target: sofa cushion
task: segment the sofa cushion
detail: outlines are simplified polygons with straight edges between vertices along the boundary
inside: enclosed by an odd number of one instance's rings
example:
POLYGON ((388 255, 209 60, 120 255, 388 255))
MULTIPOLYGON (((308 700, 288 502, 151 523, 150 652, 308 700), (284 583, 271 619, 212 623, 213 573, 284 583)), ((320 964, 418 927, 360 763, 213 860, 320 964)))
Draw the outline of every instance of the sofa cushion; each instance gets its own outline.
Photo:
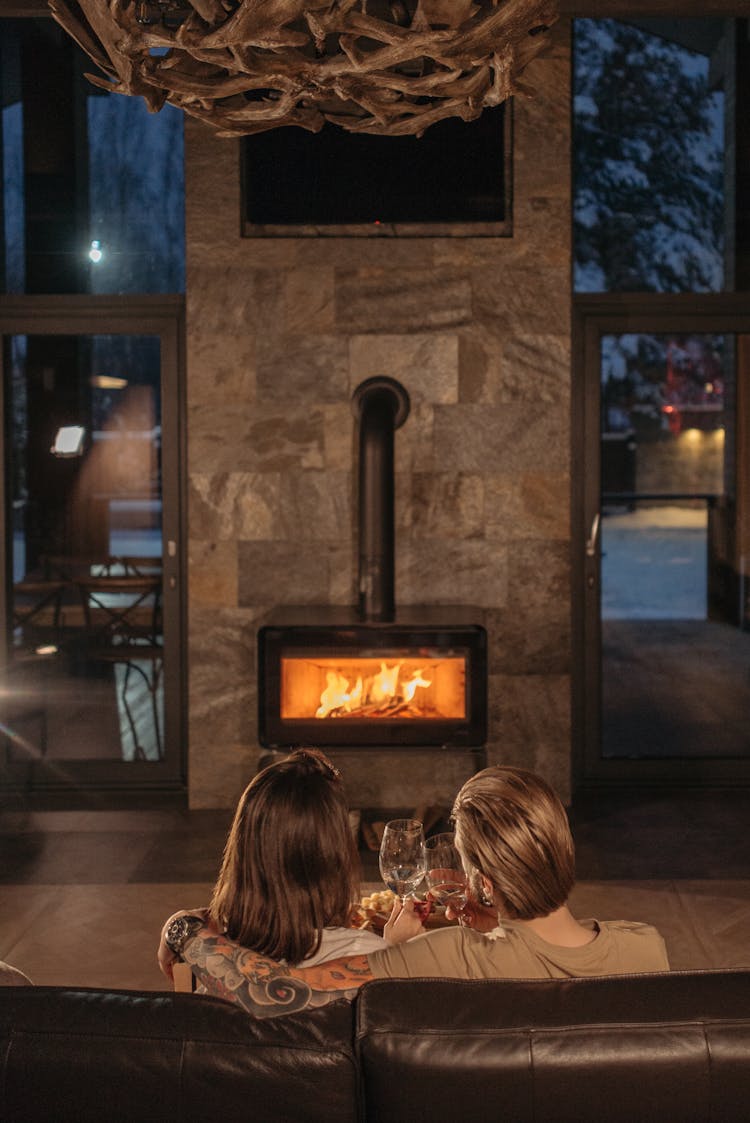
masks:
POLYGON ((708 972, 533 981, 379 980, 365 985, 357 1002, 356 1041, 366 1094, 368 1119, 382 1123, 452 1123, 456 1120, 573 1123, 625 1123, 747 1120, 750 1100, 750 971, 708 972))
POLYGON ((0 1118, 5 1123, 154 1123, 158 1121, 244 1123, 352 1121, 356 1118, 357 1084, 352 1044, 353 1020, 351 1004, 342 1001, 301 1015, 259 1020, 221 999, 181 994, 42 987, 0 989, 0 1118))

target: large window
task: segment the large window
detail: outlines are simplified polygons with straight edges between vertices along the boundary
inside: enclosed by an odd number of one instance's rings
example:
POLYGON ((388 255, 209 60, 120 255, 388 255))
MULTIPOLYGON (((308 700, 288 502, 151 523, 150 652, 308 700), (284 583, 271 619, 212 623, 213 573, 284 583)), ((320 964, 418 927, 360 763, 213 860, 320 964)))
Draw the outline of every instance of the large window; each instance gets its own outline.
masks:
POLYGON ((574 281, 576 292, 653 292, 721 291, 724 287, 725 149, 723 75, 716 61, 725 25, 721 20, 641 20, 637 25, 624 21, 582 19, 575 22, 574 59, 574 281))
POLYGON ((91 62, 51 19, 0 20, 0 79, 2 83, 3 235, 3 291, 10 293, 89 293, 112 294, 184 292, 184 213, 183 122, 181 112, 167 104, 158 114, 149 114, 142 99, 102 92, 84 77, 93 69, 91 62))

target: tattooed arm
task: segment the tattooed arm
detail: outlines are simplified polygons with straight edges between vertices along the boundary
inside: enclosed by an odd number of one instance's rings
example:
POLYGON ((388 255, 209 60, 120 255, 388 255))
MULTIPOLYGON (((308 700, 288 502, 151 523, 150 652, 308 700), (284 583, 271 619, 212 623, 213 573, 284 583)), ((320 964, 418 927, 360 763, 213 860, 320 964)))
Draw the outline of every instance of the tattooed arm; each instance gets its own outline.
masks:
POLYGON ((233 1002, 257 1017, 272 1017, 319 1007, 341 998, 352 999, 361 985, 373 978, 365 954, 335 960, 308 968, 294 967, 241 947, 209 927, 204 927, 186 941, 181 954, 207 993, 233 1002))

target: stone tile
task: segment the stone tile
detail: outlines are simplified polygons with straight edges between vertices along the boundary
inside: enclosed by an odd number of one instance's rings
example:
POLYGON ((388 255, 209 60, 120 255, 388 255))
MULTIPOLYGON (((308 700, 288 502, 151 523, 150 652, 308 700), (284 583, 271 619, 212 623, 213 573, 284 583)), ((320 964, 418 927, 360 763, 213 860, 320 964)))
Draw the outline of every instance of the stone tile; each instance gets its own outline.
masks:
POLYGON ((554 334, 566 337, 570 329, 570 297, 571 293, 570 272, 568 266, 541 270, 532 264, 512 263, 503 271, 502 286, 498 283, 497 270, 490 266, 471 269, 472 305, 473 317, 481 321, 493 321, 501 329, 512 334, 554 334))
POLYGON ((287 273, 284 279, 285 328, 288 332, 296 334, 310 333, 315 335, 332 331, 334 324, 334 275, 333 268, 305 268, 299 267, 287 273))
POLYGON ((337 403, 346 394, 349 376, 348 342, 343 338, 333 335, 309 335, 270 336, 259 339, 257 347, 257 390, 260 401, 276 404, 287 404, 298 412, 301 404, 306 404, 310 407, 330 402, 337 403))
POLYGON ((568 548, 566 542, 518 542, 507 547, 507 597, 504 608, 488 607, 487 626, 491 639, 489 660, 491 673, 544 675, 569 674, 571 659, 571 632, 569 602, 569 567, 568 548))
POLYGON ((243 259, 236 259, 230 264, 205 263, 201 269, 193 274, 187 294, 187 329, 191 346, 212 341, 219 349, 224 340, 268 333, 269 327, 278 332, 284 329, 284 310, 282 276, 279 270, 250 268, 243 259))
POLYGON ((217 750, 213 748, 215 742, 212 737, 207 745, 195 735, 196 748, 194 752, 191 744, 191 768, 196 772, 195 783, 191 789, 190 802, 191 809, 204 809, 234 807, 247 784, 256 771, 259 752, 257 745, 244 742, 233 742, 222 738, 217 750))
POLYGON ((191 435, 188 447, 188 460, 191 473, 204 471, 208 468, 212 473, 231 472, 283 472, 293 468, 321 469, 324 462, 324 416, 320 409, 296 410, 254 406, 239 410, 236 403, 217 400, 213 404, 188 408, 188 427, 191 435))
POLYGON ((239 542, 239 604, 245 606, 268 606, 288 604, 326 604, 330 579, 329 557, 324 543, 317 544, 313 550, 297 542, 246 542, 239 542))
POLYGON ((527 472, 522 474, 501 475, 488 475, 483 479, 484 493, 483 525, 485 537, 506 542, 521 539, 549 539, 570 540, 570 517, 569 508, 570 482, 567 475, 527 472))
POLYGON ((416 538, 466 539, 484 537, 484 478, 480 474, 458 473, 416 473, 411 476, 411 493, 405 514, 409 519, 412 532, 416 538))
POLYGON ((517 472, 564 472, 568 470, 569 460, 567 410, 539 407, 530 415, 527 401, 515 401, 492 407, 476 404, 435 408, 434 439, 434 456, 445 455, 454 471, 506 474, 517 472))
POLYGON ((258 613, 246 608, 204 608, 196 605, 192 613, 189 641, 189 712, 191 769, 201 767, 210 774, 223 750, 223 746, 235 744, 239 739, 238 733, 242 713, 255 686, 256 664, 256 629, 258 613))
POLYGON ((237 410, 243 410, 256 399, 255 358, 256 337, 254 332, 241 331, 224 334, 219 343, 214 336, 196 333, 197 337, 188 348, 187 363, 187 393, 190 406, 197 407, 212 403, 217 397, 237 410))
POLYGON ((506 602, 508 583, 507 555, 504 548, 479 539, 447 540, 431 539, 402 542, 396 556, 396 596, 399 604, 497 604, 506 602))
POLYGON ((334 267, 338 269, 353 270, 365 268, 397 270, 413 268, 416 259, 422 267, 431 267, 433 259, 432 239, 408 239, 377 235, 372 237, 325 237, 297 239, 297 260, 300 267, 334 267))
POLYGON ((213 474, 193 473, 189 481, 189 518, 191 538, 227 542, 241 540, 257 540, 270 538, 277 520, 281 494, 282 477, 276 472, 253 473, 245 472, 222 472, 213 474))
POLYGON ((367 332, 417 332, 429 330, 444 331, 469 322, 472 317, 471 286, 468 278, 449 270, 362 270, 337 270, 336 309, 336 322, 338 330, 352 333, 367 332))
POLYGON ((322 407, 324 422, 324 461, 326 470, 334 472, 356 472, 358 463, 358 440, 357 423, 352 412, 351 404, 348 400, 346 403, 330 404, 322 407))
POLYGON ((496 401, 515 401, 522 399, 532 400, 539 406, 549 407, 553 406, 566 411, 570 395, 570 344, 568 338, 557 335, 544 334, 538 335, 524 334, 511 336, 506 342, 503 349, 499 385, 495 388, 496 401))
POLYGON ((421 334, 397 335, 380 334, 375 339, 370 335, 354 335, 349 341, 352 393, 360 382, 382 374, 395 379, 405 387, 413 404, 418 400, 446 404, 458 401, 458 337, 454 334, 425 335, 421 334))
POLYGON ((510 674, 500 675, 492 673, 489 679, 489 740, 492 745, 491 762, 538 770, 565 801, 570 797, 570 770, 566 750, 570 737, 570 680, 568 675, 532 675, 510 674))
POLYGON ((196 605, 211 606, 231 606, 237 603, 238 578, 237 545, 235 541, 215 542, 190 540, 188 544, 188 574, 191 602, 196 605))
POLYGON ((288 472, 281 477, 277 505, 274 512, 273 527, 273 537, 295 541, 300 544, 328 540, 345 540, 351 537, 353 530, 352 501, 352 472, 308 472, 288 472))

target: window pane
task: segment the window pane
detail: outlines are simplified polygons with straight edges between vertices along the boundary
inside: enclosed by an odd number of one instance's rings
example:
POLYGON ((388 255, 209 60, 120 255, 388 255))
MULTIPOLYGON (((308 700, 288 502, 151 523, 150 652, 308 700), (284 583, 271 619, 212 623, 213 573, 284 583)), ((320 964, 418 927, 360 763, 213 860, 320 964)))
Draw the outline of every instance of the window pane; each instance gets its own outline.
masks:
POLYGON ((642 20, 636 25, 621 20, 575 20, 574 55, 574 224, 575 286, 577 292, 616 291, 720 291, 724 284, 724 93, 715 87, 721 71, 710 65, 725 27, 722 20, 642 20))
POLYGON ((160 345, 156 336, 6 336, 6 366, 11 372, 6 418, 13 519, 12 542, 13 571, 8 671, 13 687, 10 763, 83 759, 154 762, 163 759, 162 523, 160 345))
POLYGON ((3 214, 5 291, 17 293, 91 293, 184 292, 184 189, 182 112, 170 106, 150 115, 142 99, 101 92, 84 77, 93 64, 51 19, 0 20, 0 77, 3 95, 3 214))

